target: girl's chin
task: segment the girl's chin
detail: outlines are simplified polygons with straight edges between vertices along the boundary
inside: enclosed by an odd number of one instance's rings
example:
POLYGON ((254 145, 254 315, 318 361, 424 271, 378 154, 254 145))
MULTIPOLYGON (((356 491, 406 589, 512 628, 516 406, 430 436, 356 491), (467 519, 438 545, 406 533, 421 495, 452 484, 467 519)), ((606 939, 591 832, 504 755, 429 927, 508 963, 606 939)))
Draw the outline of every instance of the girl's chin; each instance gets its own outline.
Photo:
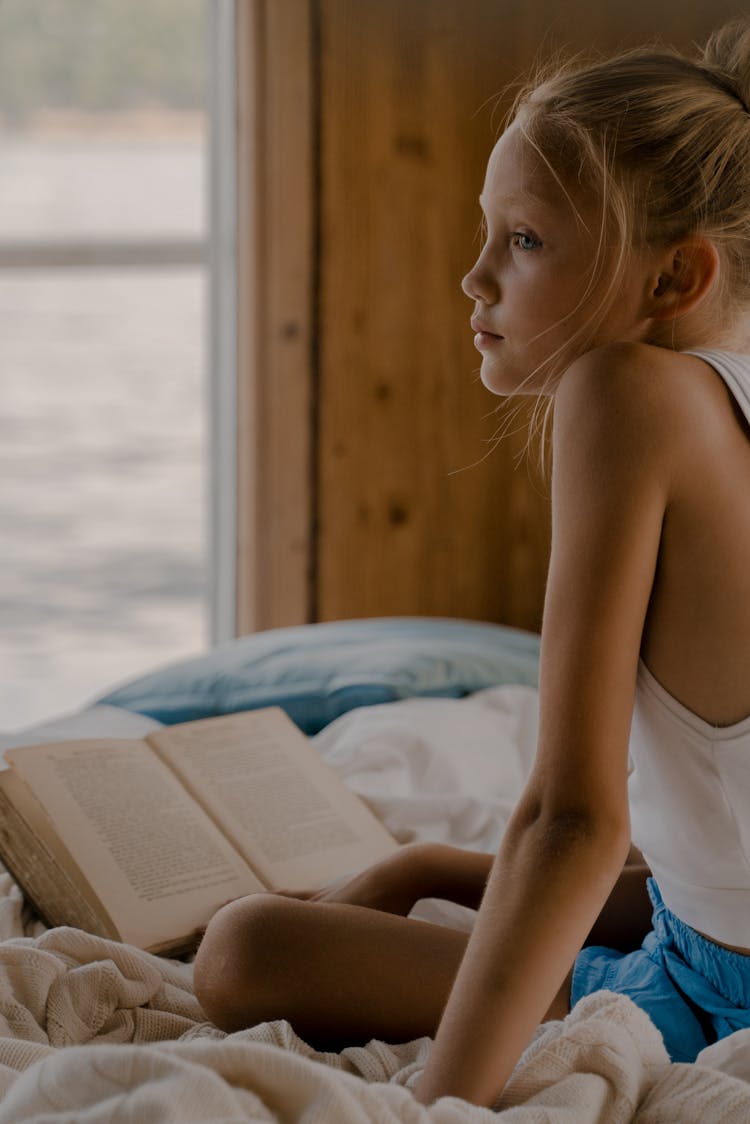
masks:
POLYGON ((499 397, 524 396, 535 397, 543 393, 550 393, 549 384, 545 385, 545 379, 541 375, 536 378, 530 376, 530 372, 526 370, 519 371, 513 369, 511 365, 485 358, 482 363, 480 371, 481 381, 487 390, 499 397))
POLYGON ((514 378, 513 373, 509 371, 505 365, 485 359, 481 365, 480 376, 482 382, 486 389, 497 396, 506 397, 518 392, 524 392, 521 386, 522 378, 518 377, 514 378))
POLYGON ((485 388, 495 396, 500 397, 511 397, 515 392, 514 388, 501 387, 482 379, 485 388))

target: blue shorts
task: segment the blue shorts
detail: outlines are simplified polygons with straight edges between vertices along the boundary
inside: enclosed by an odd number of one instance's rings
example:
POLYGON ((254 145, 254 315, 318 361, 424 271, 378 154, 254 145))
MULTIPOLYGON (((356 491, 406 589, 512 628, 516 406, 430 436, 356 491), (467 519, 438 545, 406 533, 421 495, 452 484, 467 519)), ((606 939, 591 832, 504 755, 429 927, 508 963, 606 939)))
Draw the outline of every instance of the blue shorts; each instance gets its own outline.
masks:
POLYGON ((750 956, 730 951, 702 936, 674 915, 663 903, 656 882, 650 878, 647 884, 653 907, 653 931, 646 936, 640 950, 624 953, 594 946, 583 949, 576 959, 572 982, 571 1007, 582 997, 598 990, 609 990, 626 995, 647 1013, 662 1034, 667 1052, 675 1062, 692 1062, 703 1048, 737 1030, 750 1027, 750 956))

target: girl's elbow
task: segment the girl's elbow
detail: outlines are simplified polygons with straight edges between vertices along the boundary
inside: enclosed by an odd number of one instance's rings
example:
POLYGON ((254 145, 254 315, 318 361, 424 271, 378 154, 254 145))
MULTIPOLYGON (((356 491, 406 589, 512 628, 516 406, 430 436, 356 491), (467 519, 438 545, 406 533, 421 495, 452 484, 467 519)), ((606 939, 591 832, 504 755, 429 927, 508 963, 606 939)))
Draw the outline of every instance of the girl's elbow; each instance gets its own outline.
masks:
POLYGON ((629 814, 627 807, 614 809, 603 804, 592 807, 585 803, 551 804, 541 800, 524 808, 519 808, 514 827, 517 839, 530 835, 535 838, 543 850, 552 856, 574 851, 594 851, 619 868, 625 864, 631 845, 629 814))
POLYGON ((603 862, 619 870, 625 865, 631 844, 629 816, 613 814, 602 809, 570 808, 556 811, 545 819, 543 830, 543 844, 548 852, 555 853, 584 851, 598 855, 603 862))

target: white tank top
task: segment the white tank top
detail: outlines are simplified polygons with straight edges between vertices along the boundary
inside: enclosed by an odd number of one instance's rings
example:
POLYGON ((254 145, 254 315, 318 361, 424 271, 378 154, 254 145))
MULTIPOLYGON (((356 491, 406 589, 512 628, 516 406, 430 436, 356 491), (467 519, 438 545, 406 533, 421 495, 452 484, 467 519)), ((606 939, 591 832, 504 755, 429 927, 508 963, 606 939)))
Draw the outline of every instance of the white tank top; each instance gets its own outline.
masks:
MULTIPOLYGON (((750 716, 729 727, 715 727, 686 708, 662 687, 641 659, 639 663, 631 731, 629 793, 632 836, 654 874, 666 906, 689 925, 712 938, 728 944, 750 947, 750 716)), ((704 359, 719 373, 750 423, 750 357, 721 351, 692 350, 688 353, 704 359)))

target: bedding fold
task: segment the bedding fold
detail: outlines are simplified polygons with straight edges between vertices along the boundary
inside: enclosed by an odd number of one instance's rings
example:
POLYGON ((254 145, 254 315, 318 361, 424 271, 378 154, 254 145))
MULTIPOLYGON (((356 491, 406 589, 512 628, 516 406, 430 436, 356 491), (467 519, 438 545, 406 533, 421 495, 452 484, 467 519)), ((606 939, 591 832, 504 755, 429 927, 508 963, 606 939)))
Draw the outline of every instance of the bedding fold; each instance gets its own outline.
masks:
POLYGON ((428 1107, 416 1104, 411 1093, 431 1048, 428 1037, 397 1045, 375 1041, 335 1053, 319 1053, 298 1037, 287 1021, 268 1023, 228 1036, 206 1023, 191 988, 189 967, 72 929, 59 928, 31 937, 16 937, 0 944, 0 1090, 0 1124, 24 1120, 47 1124, 100 1123, 136 1118, 140 1124, 203 1121, 269 1121, 290 1124, 354 1124, 360 1121, 400 1124, 486 1124, 498 1118, 519 1124, 617 1124, 747 1119, 750 1108, 750 1084, 713 1068, 671 1066, 658 1031, 643 1012, 625 997, 602 991, 583 1000, 564 1021, 544 1024, 521 1059, 494 1113, 449 1096, 428 1107), (707 1116, 709 1106, 722 1105, 730 1115, 707 1116), (679 1115, 665 1115, 675 1104, 679 1115))

